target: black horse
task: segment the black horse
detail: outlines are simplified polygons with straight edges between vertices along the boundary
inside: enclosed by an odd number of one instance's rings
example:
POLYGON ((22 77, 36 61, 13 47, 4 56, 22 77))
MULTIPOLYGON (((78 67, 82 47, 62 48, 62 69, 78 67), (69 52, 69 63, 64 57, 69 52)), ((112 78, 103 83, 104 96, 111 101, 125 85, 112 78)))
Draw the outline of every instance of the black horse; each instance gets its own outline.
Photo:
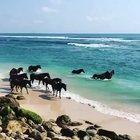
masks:
POLYGON ((46 87, 46 91, 48 89, 48 85, 51 85, 53 90, 53 85, 57 83, 61 83, 63 81, 59 78, 56 78, 52 79, 48 78, 44 78, 46 79, 43 79, 43 86, 45 83, 46 87))
POLYGON ((85 73, 84 69, 77 69, 79 70, 74 70, 73 69, 72 74, 80 74, 81 72, 85 73))
POLYGON ((34 80, 38 80, 40 82, 37 84, 40 84, 41 80, 43 83, 43 79, 46 77, 50 79, 50 74, 48 73, 42 73, 38 74, 32 73, 34 74, 30 74, 30 79, 33 84, 34 80))
POLYGON ((9 74, 11 78, 11 75, 16 75, 20 73, 21 72, 23 72, 23 68, 21 67, 17 69, 15 68, 11 69, 10 73, 9 74))
POLYGON ((107 71, 105 73, 99 74, 95 74, 91 77, 94 79, 101 79, 102 80, 107 79, 111 79, 115 72, 114 71, 113 69, 111 72, 107 71))
POLYGON ((11 74, 9 81, 13 80, 17 79, 15 80, 19 80, 28 79, 27 73, 22 73, 24 74, 12 75, 11 74))
POLYGON ((41 66, 40 65, 32 66, 32 65, 28 67, 28 71, 31 72, 35 72, 39 69, 41 69, 41 66))
POLYGON ((29 94, 27 87, 28 84, 31 88, 31 81, 26 79, 22 80, 19 80, 15 79, 10 82, 11 88, 11 93, 13 90, 15 86, 17 92, 18 92, 18 88, 20 88, 21 90, 21 94, 22 92, 23 87, 24 88, 25 88, 27 93, 29 94))
POLYGON ((62 87, 66 92, 67 88, 66 84, 62 83, 57 83, 53 85, 52 84, 53 91, 53 95, 54 95, 56 91, 56 98, 58 93, 59 93, 59 97, 61 98, 61 93, 62 87))

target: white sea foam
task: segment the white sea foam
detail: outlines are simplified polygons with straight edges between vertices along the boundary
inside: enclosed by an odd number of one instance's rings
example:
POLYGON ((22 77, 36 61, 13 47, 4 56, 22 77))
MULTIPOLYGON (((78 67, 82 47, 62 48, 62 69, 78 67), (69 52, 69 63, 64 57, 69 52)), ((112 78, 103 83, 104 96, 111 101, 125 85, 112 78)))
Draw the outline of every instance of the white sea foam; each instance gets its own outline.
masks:
POLYGON ((81 47, 90 48, 88 47, 93 48, 101 48, 110 47, 110 45, 100 44, 87 44, 73 43, 68 43, 68 45, 76 46, 81 47))
POLYGON ((0 37, 7 38, 5 37, 12 38, 31 38, 46 39, 44 38, 49 39, 55 39, 70 40, 86 40, 91 41, 89 40, 93 41, 91 40, 95 41, 108 42, 112 41, 110 42, 129 42, 136 41, 140 41, 140 40, 126 40, 122 38, 108 38, 98 37, 100 38, 92 37, 71 37, 59 35, 56 36, 54 35, 55 36, 51 35, 53 36, 49 35, 51 36, 47 35, 48 36, 42 35, 0 35, 0 37))
MULTIPOLYGON (((116 109, 113 109, 108 106, 97 101, 90 100, 83 97, 77 94, 73 93, 69 91, 65 92, 66 91, 62 91, 62 97, 71 97, 71 99, 79 103, 90 105, 90 106, 95 107, 96 110, 102 113, 107 114, 118 117, 127 119, 131 121, 136 123, 140 123, 140 114, 136 114, 127 112, 120 111, 116 109)), ((32 86, 33 88, 42 90, 46 90, 45 86, 42 85, 38 85, 38 82, 35 82, 32 86)), ((48 88, 51 90, 51 87, 48 88)))
POLYGON ((0 37, 7 38, 5 37, 12 38, 33 38, 44 39, 42 38, 46 39, 44 38, 53 39, 65 39, 69 38, 65 36, 33 36, 35 35, 31 36, 27 35, 29 36, 24 35, 26 36, 21 35, 23 36, 17 35, 19 36, 11 35, 0 35, 0 37))

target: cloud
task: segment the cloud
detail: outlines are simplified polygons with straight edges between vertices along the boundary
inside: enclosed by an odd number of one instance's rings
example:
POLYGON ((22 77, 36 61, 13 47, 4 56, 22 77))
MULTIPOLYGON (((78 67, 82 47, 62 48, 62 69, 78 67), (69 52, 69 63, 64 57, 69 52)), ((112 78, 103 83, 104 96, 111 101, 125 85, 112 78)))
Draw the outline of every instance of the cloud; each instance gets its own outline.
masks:
POLYGON ((94 21, 93 20, 93 17, 89 16, 86 16, 86 19, 90 22, 94 21))
POLYGON ((34 21, 35 24, 41 24, 45 22, 42 20, 37 20, 39 19, 35 20, 34 21))
POLYGON ((59 12, 55 9, 51 8, 47 6, 45 6, 41 8, 43 12, 50 13, 56 13, 59 12))
POLYGON ((108 21, 112 19, 112 17, 102 17, 90 16, 86 16, 87 21, 92 22, 103 22, 108 21))

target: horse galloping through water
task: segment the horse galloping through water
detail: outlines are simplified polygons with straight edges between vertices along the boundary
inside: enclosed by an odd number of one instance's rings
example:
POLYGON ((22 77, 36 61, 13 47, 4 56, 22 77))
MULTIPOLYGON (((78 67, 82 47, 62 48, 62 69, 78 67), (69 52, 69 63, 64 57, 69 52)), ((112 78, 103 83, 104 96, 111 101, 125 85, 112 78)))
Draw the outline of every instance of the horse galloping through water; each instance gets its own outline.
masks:
POLYGON ((83 72, 84 73, 85 73, 84 69, 77 69, 79 70, 74 70, 73 69, 72 74, 79 74, 83 72))
POLYGON ((115 72, 113 69, 111 72, 107 71, 105 73, 99 74, 95 74, 90 78, 97 79, 101 79, 102 80, 107 79, 111 79, 115 72))

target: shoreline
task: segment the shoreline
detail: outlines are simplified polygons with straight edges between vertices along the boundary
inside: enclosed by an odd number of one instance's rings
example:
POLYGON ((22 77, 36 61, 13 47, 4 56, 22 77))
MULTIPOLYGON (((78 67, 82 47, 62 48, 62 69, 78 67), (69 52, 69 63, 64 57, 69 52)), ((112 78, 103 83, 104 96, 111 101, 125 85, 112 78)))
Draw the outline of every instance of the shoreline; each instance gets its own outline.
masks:
MULTIPOLYGON (((51 97, 53 96, 48 96, 43 90, 29 89, 29 95, 24 91, 23 90, 23 95, 25 98, 25 100, 20 100, 19 102, 22 107, 26 109, 28 109, 37 113, 42 116, 43 119, 46 120, 52 119, 56 119, 56 117, 60 115, 65 114, 69 115, 72 119, 82 121, 87 120, 102 126, 103 128, 114 131, 117 133, 122 134, 128 134, 134 138, 134 140, 139 140, 140 138, 140 125, 139 123, 135 123, 125 119, 113 116, 106 114, 101 113, 97 111, 92 107, 88 105, 82 104, 66 98, 62 98, 61 101, 59 98, 51 97)), ((7 92, 8 94, 10 87, 9 89, 9 84, 5 82, 1 82, 0 87, 1 85, 1 89, 5 89, 7 92)), ((5 93, 1 93, 0 96, 7 94, 5 93)))

